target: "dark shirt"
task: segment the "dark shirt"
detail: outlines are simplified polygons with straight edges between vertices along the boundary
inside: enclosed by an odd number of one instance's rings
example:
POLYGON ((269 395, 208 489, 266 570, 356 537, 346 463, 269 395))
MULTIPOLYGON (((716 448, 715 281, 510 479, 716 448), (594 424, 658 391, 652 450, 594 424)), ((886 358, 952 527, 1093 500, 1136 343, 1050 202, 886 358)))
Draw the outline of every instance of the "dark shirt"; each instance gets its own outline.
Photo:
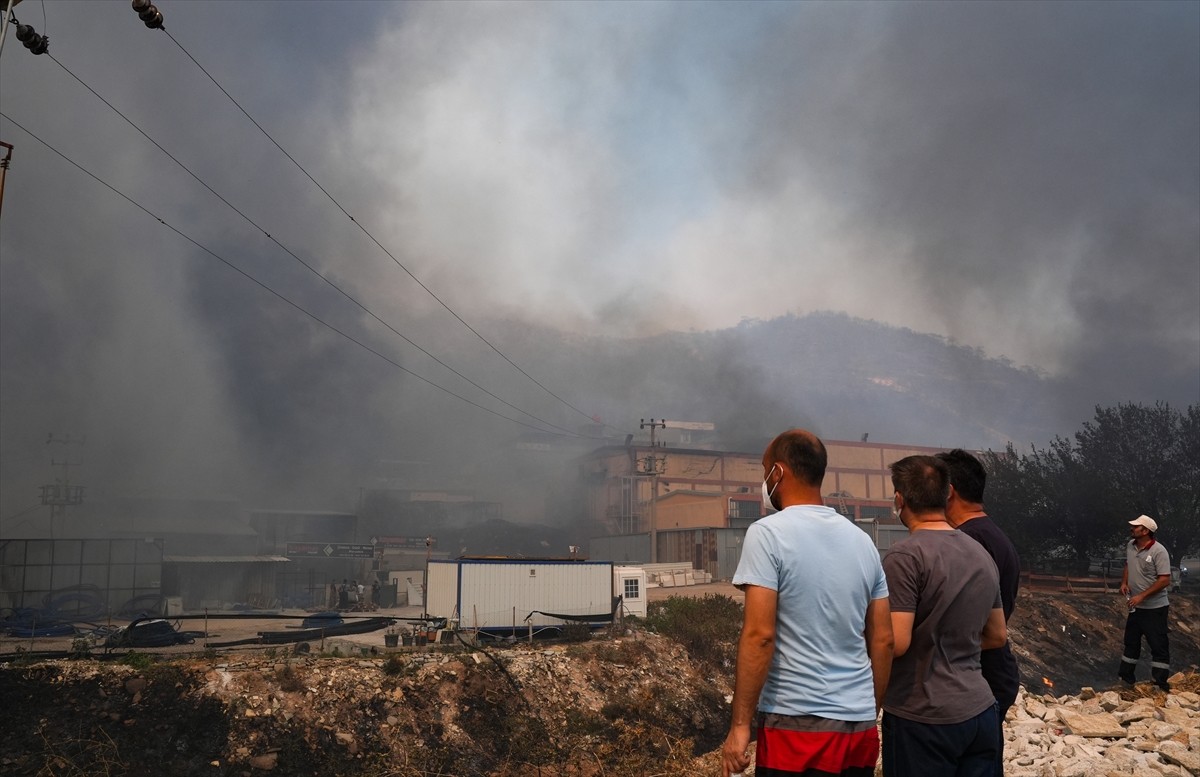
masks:
MULTIPOLYGON (((1019 586, 1020 564, 1019 556, 1013 544, 989 516, 982 516, 967 521, 959 527, 960 531, 970 536, 982 545, 995 562, 999 576, 1002 604, 1006 620, 1012 615, 1019 586)), ((983 674, 998 701, 1005 709, 1015 700, 1019 685, 1019 670, 1010 646, 1007 642, 1002 648, 982 651, 980 659, 983 674)))
POLYGON ((1006 620, 1010 619, 1019 587, 1020 561, 1014 545, 990 517, 985 515, 965 522, 958 529, 981 544, 996 564, 1000 580, 1002 604, 1006 620))

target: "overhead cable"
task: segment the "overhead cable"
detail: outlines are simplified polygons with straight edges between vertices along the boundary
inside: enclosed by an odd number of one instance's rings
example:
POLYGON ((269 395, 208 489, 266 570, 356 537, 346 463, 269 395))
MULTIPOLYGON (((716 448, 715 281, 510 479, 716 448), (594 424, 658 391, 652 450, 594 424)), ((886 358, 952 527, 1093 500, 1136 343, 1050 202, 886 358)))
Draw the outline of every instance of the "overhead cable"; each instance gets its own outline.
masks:
POLYGON ((81 165, 0 110, 0 117, 6 120, 86 175, 91 178, 188 242, 321 325, 398 369, 427 384, 465 403, 498 417, 545 434, 562 437, 573 436, 549 431, 489 408, 459 394, 415 372, 335 326, 284 295, 199 242, 81 165))
POLYGON ((530 413, 500 397, 451 366, 386 322, 356 298, 343 289, 283 244, 269 232, 223 196, 110 102, 53 55, 49 58, 91 93, 225 205, 282 250, 376 321, 409 344, 452 373, 504 405, 540 423, 569 435, 576 436, 576 432, 530 413))
POLYGON ((522 375, 565 406, 593 422, 594 418, 557 394, 522 368, 464 319, 411 271, 368 230, 344 208, 338 200, 323 186, 286 150, 266 130, 201 64, 165 27, 164 32, 175 44, 262 134, 289 160, 372 242, 431 297, 481 341, 522 375))

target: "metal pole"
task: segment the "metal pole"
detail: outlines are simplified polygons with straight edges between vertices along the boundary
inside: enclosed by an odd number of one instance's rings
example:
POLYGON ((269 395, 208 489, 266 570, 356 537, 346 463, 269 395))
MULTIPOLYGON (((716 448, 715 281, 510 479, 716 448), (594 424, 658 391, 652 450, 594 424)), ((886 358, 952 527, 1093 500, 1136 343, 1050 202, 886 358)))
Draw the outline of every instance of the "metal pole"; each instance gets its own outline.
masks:
POLYGON ((6 8, 4 14, 2 25, 0 25, 0 55, 2 55, 3 48, 6 37, 12 8, 21 0, 7 0, 6 8))
POLYGON ((425 564, 424 576, 422 588, 423 610, 423 619, 427 620, 428 616, 428 578, 429 564, 431 556, 433 539, 432 536, 427 536, 425 542, 427 549, 425 564))
POLYGON ((656 469, 651 479, 652 481, 650 543, 650 560, 652 564, 657 563, 657 487, 658 480, 657 467, 657 462, 655 462, 656 469))
POLYGON ((639 428, 643 429, 648 426, 650 430, 650 446, 651 452, 646 459, 647 468, 651 476, 652 488, 650 511, 650 563, 657 563, 657 488, 660 460, 654 452, 657 446, 656 435, 656 428, 665 428, 666 424, 665 420, 657 421, 652 417, 647 424, 646 419, 641 419, 639 428))

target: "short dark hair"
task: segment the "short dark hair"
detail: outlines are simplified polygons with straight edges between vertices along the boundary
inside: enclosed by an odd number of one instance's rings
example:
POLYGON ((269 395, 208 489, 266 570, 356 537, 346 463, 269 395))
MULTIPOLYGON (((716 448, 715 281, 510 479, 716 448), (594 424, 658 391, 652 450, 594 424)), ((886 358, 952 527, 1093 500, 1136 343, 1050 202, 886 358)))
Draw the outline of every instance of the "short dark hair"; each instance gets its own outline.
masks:
POLYGON ((810 486, 820 487, 823 481, 827 464, 827 451, 822 441, 810 432, 800 429, 793 429, 778 435, 768 448, 768 458, 783 463, 802 481, 810 486))
POLYGON ((935 457, 947 465, 951 484, 964 501, 978 504, 982 504, 986 482, 986 472, 983 466, 976 457, 962 449, 955 449, 948 452, 937 453, 935 457))
POLYGON ((890 465, 892 480, 895 490, 900 493, 909 509, 916 513, 945 509, 949 493, 950 479, 948 467, 943 461, 932 456, 922 455, 913 455, 900 460, 890 465))

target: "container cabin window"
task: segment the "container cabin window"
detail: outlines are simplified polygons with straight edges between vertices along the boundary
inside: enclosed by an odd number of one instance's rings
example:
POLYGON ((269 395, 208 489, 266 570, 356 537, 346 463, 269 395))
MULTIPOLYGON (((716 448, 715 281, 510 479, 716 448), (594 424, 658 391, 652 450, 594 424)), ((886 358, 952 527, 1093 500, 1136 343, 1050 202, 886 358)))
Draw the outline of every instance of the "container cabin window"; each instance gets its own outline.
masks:
POLYGON ((624 598, 627 600, 636 600, 640 598, 639 582, 639 578, 627 578, 623 580, 624 588, 624 598))
POLYGON ((531 577, 535 577, 536 575, 536 568, 530 568, 529 572, 529 576, 531 577))

